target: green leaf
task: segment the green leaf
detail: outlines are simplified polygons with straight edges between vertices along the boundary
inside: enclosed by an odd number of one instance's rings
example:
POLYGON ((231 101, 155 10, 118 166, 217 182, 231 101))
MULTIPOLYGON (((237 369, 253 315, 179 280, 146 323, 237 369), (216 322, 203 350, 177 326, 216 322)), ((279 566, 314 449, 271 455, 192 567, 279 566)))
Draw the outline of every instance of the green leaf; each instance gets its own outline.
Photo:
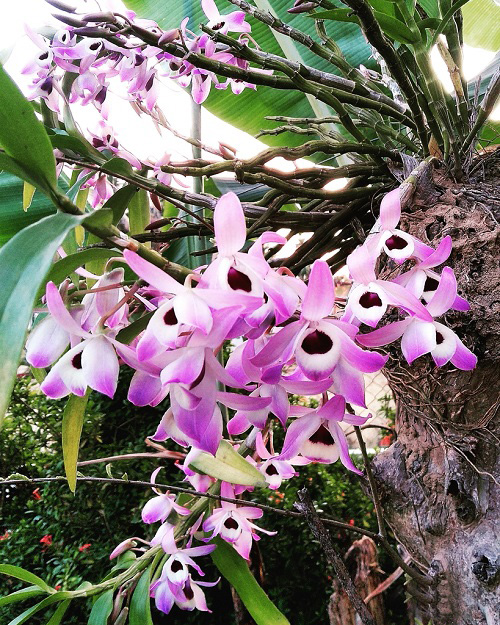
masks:
POLYGON ((141 576, 133 593, 130 604, 129 619, 129 625, 153 625, 153 621, 151 615, 150 592, 150 582, 152 570, 149 567, 141 576))
POLYGON ((58 213, 41 220, 23 229, 0 249, 0 283, 3 287, 0 291, 0 353, 2 357, 0 363, 0 423, 7 408, 24 342, 27 327, 31 317, 33 304, 41 284, 51 265, 55 253, 69 231, 81 222, 81 217, 58 213))
POLYGON ((116 225, 123 216, 130 202, 137 190, 137 187, 130 185, 126 185, 114 193, 107 201, 102 208, 110 208, 113 212, 113 224, 116 225))
POLYGON ((318 12, 313 14, 309 16, 310 18, 319 19, 338 21, 355 23, 359 25, 359 21, 357 17, 353 13, 352 9, 345 9, 339 8, 318 12))
POLYGON ((500 5, 494 0, 472 0, 462 9, 463 19, 463 30, 464 42, 470 46, 477 47, 496 52, 500 49, 500 5))
POLYGON ((103 169, 110 173, 115 173, 119 175, 123 175, 130 176, 134 174, 132 167, 128 161, 122 158, 118 157, 114 157, 103 164, 103 169))
POLYGON ((128 344, 146 328, 150 320, 154 313, 153 311, 147 313, 138 319, 134 321, 124 328, 118 332, 116 336, 116 340, 124 344, 128 344))
POLYGON ((91 261, 103 260, 105 261, 112 257, 118 256, 119 252, 115 250, 104 249, 100 248, 90 248, 76 252, 65 257, 56 262, 51 268, 47 276, 43 281, 39 291, 38 296, 44 293, 46 284, 50 281, 59 284, 76 269, 82 267, 87 263, 91 261))
POLYGON ((457 11, 468 2, 472 0, 457 0, 446 12, 443 17, 437 29, 436 29, 428 47, 428 50, 432 48, 436 42, 440 34, 444 32, 449 22, 457 11))
POLYGON ((237 453, 229 442, 222 440, 220 443, 215 457, 203 451, 191 462, 190 467, 212 477, 235 484, 255 486, 259 486, 265 485, 265 481, 261 473, 252 465, 244 459, 241 455, 237 453))
POLYGON ((129 203, 129 211, 130 233, 132 236, 135 234, 143 233, 145 228, 150 222, 150 214, 148 192, 141 188, 132 198, 129 203))
POLYGON ((85 223, 94 227, 104 228, 108 228, 112 225, 113 221, 113 211, 108 208, 103 207, 96 210, 89 215, 85 219, 85 223))
POLYGON ((15 176, 20 179, 28 182, 34 186, 36 186, 39 184, 39 180, 24 168, 24 166, 13 158, 9 156, 4 152, 0 152, 0 170, 7 172, 15 176))
POLYGON ((62 592, 57 592, 46 598, 34 606, 26 610, 16 618, 10 621, 8 625, 21 625, 29 619, 37 612, 44 609, 49 606, 60 601, 65 600, 71 597, 71 593, 66 591, 60 591, 62 592))
POLYGON ((38 180, 41 187, 47 190, 56 188, 56 165, 52 147, 50 141, 42 123, 36 118, 33 108, 10 77, 0 64, 0 142, 6 153, 18 161, 34 179, 38 180))
POLYGON ((374 14, 383 32, 391 38, 402 43, 412 44, 420 42, 420 37, 415 34, 400 20, 379 11, 375 10, 374 14))
POLYGON ((85 415, 85 411, 90 393, 90 389, 87 389, 85 396, 81 397, 73 395, 68 399, 64 410, 62 424, 62 443, 65 472, 70 490, 75 493, 77 480, 77 466, 79 447, 82 429, 85 415))
MULTIPOLYGON (((7 575, 36 586, 45 592, 50 593, 54 593, 54 589, 47 584, 44 580, 29 571, 17 566, 6 564, 0 564, 0 574, 7 575)), ((22 589, 27 591, 28 589, 22 589)))
POLYGON ((107 620, 113 609, 113 597, 114 591, 111 589, 100 595, 93 605, 87 625, 106 625, 107 620))
POLYGON ((212 559, 219 571, 235 589, 250 614, 258 625, 290 625, 288 620, 271 601, 267 595, 257 582, 251 572, 246 561, 236 552, 234 548, 217 536, 213 541, 218 546, 211 554, 212 559))
POLYGON ((36 585, 34 585, 19 590, 6 596, 0 598, 0 607, 6 605, 34 597, 42 594, 46 594, 46 592, 36 585))
POLYGON ((72 600, 66 600, 61 602, 52 616, 46 625, 59 625, 67 610, 72 600))
MULTIPOLYGON (((27 226, 38 221, 42 218, 55 213, 56 210, 53 204, 43 195, 39 193, 35 195, 29 210, 25 213, 22 209, 23 193, 23 182, 15 175, 4 171, 0 176, 0 246, 4 245, 10 239, 21 230, 27 226)), ((0 168, 2 157, 0 153, 0 168)))

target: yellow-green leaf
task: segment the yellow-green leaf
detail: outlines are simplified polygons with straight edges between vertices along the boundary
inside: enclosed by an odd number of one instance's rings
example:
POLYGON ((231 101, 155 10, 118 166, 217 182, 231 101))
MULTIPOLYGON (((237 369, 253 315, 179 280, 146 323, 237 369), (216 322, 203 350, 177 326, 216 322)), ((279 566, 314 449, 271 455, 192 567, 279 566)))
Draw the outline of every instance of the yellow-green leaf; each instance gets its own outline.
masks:
POLYGON ((31 205, 36 188, 36 187, 32 185, 25 181, 23 187, 23 210, 26 212, 31 205))
POLYGON ((77 466, 79 447, 85 412, 90 390, 87 390, 86 396, 80 397, 72 395, 69 399, 65 407, 62 424, 62 436, 63 456, 65 472, 70 490, 75 493, 77 478, 77 466))
POLYGON ((232 446, 229 442, 222 440, 216 453, 215 457, 203 451, 191 462, 190 467, 217 479, 235 484, 255 486, 259 486, 265 485, 265 481, 261 473, 234 450, 232 446))

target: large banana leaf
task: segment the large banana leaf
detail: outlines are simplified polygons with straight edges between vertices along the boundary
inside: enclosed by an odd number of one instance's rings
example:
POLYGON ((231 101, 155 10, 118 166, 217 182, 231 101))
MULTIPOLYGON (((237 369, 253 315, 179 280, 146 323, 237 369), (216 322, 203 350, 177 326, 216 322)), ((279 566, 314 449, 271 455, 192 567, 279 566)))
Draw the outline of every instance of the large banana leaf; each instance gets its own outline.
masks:
MULTIPOLYGON (((315 115, 305 95, 297 91, 284 91, 263 87, 257 87, 257 93, 247 88, 240 96, 235 96, 230 89, 223 91, 214 89, 204 105, 214 114, 225 121, 253 135, 257 134, 260 129, 272 127, 276 125, 264 119, 268 115, 311 116, 315 115)), ((190 16, 188 27, 197 33, 199 25, 208 21, 201 9, 200 0, 125 0, 125 3, 141 17, 153 19, 163 28, 167 29, 177 27, 185 16, 190 16)), ((342 49, 348 61, 355 66, 373 66, 370 56, 370 50, 356 25, 352 24, 330 22, 326 24, 329 34, 342 49)), ((315 22, 305 14, 291 15, 286 12, 293 4, 293 0, 272 0, 272 8, 280 18, 315 38, 315 22)), ((252 35, 263 50, 283 56, 283 53, 270 29, 253 18, 249 18, 252 28, 252 35)), ((302 58, 306 64, 325 71, 336 72, 336 68, 323 59, 319 58, 306 47, 296 44, 302 58)), ((261 139, 270 145, 295 145, 303 142, 303 138, 288 134, 284 135, 265 136, 261 139)), ((237 9, 228 2, 219 2, 218 6, 223 14, 237 9)))

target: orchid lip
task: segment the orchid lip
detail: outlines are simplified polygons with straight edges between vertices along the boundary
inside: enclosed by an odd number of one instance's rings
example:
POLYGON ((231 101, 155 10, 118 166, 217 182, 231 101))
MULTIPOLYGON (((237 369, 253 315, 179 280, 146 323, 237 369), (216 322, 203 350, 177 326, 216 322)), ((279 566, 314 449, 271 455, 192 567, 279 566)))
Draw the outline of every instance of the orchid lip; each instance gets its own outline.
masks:
POLYGON ((228 529, 238 529, 239 525, 237 521, 232 517, 228 517, 224 522, 224 526, 228 529))
POLYGON ((166 325, 170 325, 171 326, 176 325, 178 322, 175 312, 173 308, 172 308, 167 311, 163 317, 163 320, 166 325))
POLYGON ((429 276, 427 276, 424 285, 424 292, 430 292, 434 291, 438 288, 439 284, 439 281, 429 276))
POLYGON ((359 304, 364 308, 368 309, 374 307, 380 307, 383 305, 382 301, 377 293, 367 291, 361 296, 359 300, 359 304))
POLYGON ((309 440, 313 443, 317 443, 330 446, 336 444, 329 430, 323 424, 310 436, 309 440))
POLYGON ((308 354, 324 354, 329 352, 333 345, 332 339, 325 333, 319 330, 314 330, 305 337, 301 345, 302 349, 308 354))
POLYGON ((78 370, 82 369, 82 352, 78 352, 80 353, 75 354, 71 361, 71 365, 76 369, 78 370))
POLYGON ((385 242, 385 246, 390 250, 403 250, 408 246, 408 242, 403 239, 403 238, 396 235, 392 235, 392 236, 388 238, 385 242))
POLYGON ((251 292, 252 288, 252 283, 250 279, 247 275, 240 271, 232 267, 228 270, 227 279, 228 284, 232 290, 242 290, 246 292, 251 292))

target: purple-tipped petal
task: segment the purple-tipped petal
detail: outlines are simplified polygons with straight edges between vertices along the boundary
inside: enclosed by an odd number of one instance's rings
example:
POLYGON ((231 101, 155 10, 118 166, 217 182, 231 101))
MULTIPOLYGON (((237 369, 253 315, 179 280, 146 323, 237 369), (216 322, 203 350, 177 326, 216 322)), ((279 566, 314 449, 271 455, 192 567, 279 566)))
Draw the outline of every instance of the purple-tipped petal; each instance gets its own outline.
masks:
POLYGON ((41 385, 41 389, 44 394, 48 397, 52 399, 59 399, 68 395, 70 392, 55 368, 53 368, 48 374, 43 381, 41 385))
POLYGON ((402 308, 419 318, 425 321, 432 321, 432 316, 423 304, 413 295, 406 289, 400 285, 390 281, 376 280, 375 284, 379 286, 386 292, 389 302, 392 304, 402 308))
POLYGON ((115 350, 112 345, 108 342, 104 336, 98 336, 89 340, 82 353, 81 361, 83 370, 87 384, 91 388, 112 398, 116 390, 119 371, 119 365, 115 350))
POLYGON ((215 232, 216 243, 220 254, 224 256, 231 256, 238 252, 245 245, 246 235, 246 223, 241 204, 237 196, 233 192, 229 192, 220 198, 215 208, 213 217, 215 232))
POLYGON ((235 410, 240 410, 251 411, 264 409, 270 406, 271 402, 271 398, 267 397, 249 396, 236 393, 226 392, 219 391, 216 399, 228 407, 235 410))
POLYGON ((415 318, 408 326, 403 335, 401 343, 401 349, 408 363, 410 364, 419 357, 432 351, 436 346, 436 330, 434 324, 420 321, 415 318))
POLYGON ((335 395, 326 402, 316 411, 318 416, 322 419, 340 421, 343 419, 345 411, 346 403, 345 398, 340 395, 335 395))
POLYGON ((362 471, 356 468, 350 457, 348 445, 346 437, 342 429, 339 424, 331 420, 328 425, 328 426, 338 447, 340 460, 344 466, 358 475, 362 475, 362 471))
POLYGON ((391 230, 395 229, 399 222, 401 214, 401 208, 400 191, 399 187, 385 195, 381 202, 380 209, 380 222, 382 230, 391 230))
POLYGON ((427 269, 435 267, 440 265, 446 261, 450 255, 452 248, 452 238, 448 235, 441 240, 437 247, 435 251, 434 251, 417 266, 421 269, 427 269))
POLYGON ((180 322, 200 329, 204 334, 208 334, 211 330, 213 325, 213 318, 209 306, 199 297, 194 293, 192 289, 186 289, 185 292, 175 297, 173 307, 177 318, 180 322))
POLYGON ((383 346, 393 342, 401 337, 412 320, 412 317, 405 318, 407 319, 389 324, 372 332, 365 334, 356 336, 356 340, 363 346, 370 348, 383 346))
POLYGON ((157 267, 147 261, 134 252, 125 249, 124 256, 129 266, 138 276, 163 293, 176 294, 181 293, 184 287, 170 276, 157 267))
POLYGON ((375 269, 375 264, 378 256, 378 252, 375 246, 371 244, 375 238, 373 236, 371 241, 369 240, 354 250, 347 258, 346 262, 351 276, 354 282, 358 282, 365 285, 376 280, 375 269))
POLYGON ((130 385, 127 398, 131 403, 137 406, 145 406, 151 404, 160 392, 162 388, 161 382, 158 377, 154 377, 142 371, 136 371, 133 376, 130 385))
POLYGON ((342 343, 341 352, 341 356, 346 360, 349 365, 358 370, 365 373, 373 373, 380 370, 386 363, 388 356, 384 356, 376 352, 369 352, 362 349, 351 339, 345 335, 341 337, 342 343))
POLYGON ((456 350, 454 354, 451 358, 452 364, 459 369, 464 370, 471 370, 475 368, 477 364, 477 358, 462 342, 457 336, 456 339, 456 350))
POLYGON ((284 358, 288 361, 289 355, 290 347, 296 339, 299 334, 307 327, 304 321, 298 321, 287 325, 279 330, 279 332, 272 336, 262 350, 259 351, 254 357, 250 358, 250 362, 256 367, 261 367, 268 366, 284 358))
POLYGON ((54 320, 64 329, 71 334, 82 337, 88 337, 88 335, 73 318, 65 306, 57 287, 53 282, 48 282, 46 288, 46 299, 48 308, 54 320))
POLYGON ((251 31, 250 25, 245 20, 246 14, 242 11, 235 11, 223 16, 224 22, 225 20, 226 27, 229 32, 242 32, 247 33, 251 31))
POLYGON ((455 275, 452 269, 448 267, 445 267, 442 272, 440 281, 434 294, 427 305, 427 309, 433 317, 439 317, 451 308, 457 296, 457 283, 455 275))
POLYGON ((306 295, 302 303, 302 317, 310 321, 318 321, 327 316, 331 313, 335 303, 334 283, 329 265, 324 261, 316 260, 312 267, 309 279, 306 295))
POLYGON ((62 354, 68 346, 69 342, 69 334, 54 318, 48 316, 35 326, 28 338, 26 345, 26 359, 29 364, 37 368, 43 368, 48 366, 55 362, 62 354))
POLYGON ((313 410, 311 413, 298 418, 290 424, 287 430, 282 450, 279 457, 284 460, 289 460, 298 454, 303 443, 318 429, 321 424, 321 420, 313 410))
POLYGON ((210 21, 215 21, 219 20, 221 16, 217 7, 214 0, 201 0, 201 5, 202 9, 206 16, 210 21))

